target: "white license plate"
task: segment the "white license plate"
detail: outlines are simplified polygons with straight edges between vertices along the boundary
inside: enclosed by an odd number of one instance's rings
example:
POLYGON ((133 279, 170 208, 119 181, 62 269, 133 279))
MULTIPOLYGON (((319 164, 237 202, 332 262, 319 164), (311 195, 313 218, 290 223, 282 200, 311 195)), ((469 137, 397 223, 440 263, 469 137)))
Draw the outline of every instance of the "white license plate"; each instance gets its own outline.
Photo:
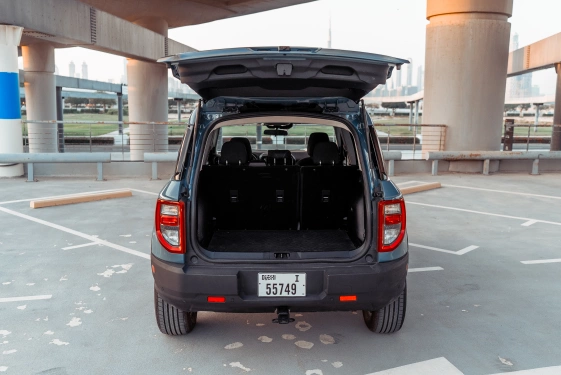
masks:
POLYGON ((306 273, 258 273, 258 297, 299 297, 306 296, 306 273))

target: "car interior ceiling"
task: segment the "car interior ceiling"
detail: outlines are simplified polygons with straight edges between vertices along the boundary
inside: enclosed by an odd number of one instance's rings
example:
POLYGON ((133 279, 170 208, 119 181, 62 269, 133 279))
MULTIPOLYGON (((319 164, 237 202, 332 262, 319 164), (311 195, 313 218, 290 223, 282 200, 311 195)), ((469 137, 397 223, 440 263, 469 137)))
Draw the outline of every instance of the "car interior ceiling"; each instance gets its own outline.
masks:
POLYGON ((218 129, 211 134, 206 161, 200 172, 197 193, 197 235, 200 246, 211 251, 246 252, 260 252, 267 244, 267 251, 334 251, 353 250, 363 243, 365 236, 363 175, 359 168, 353 136, 347 129, 329 127, 335 130, 331 139, 326 132, 313 132, 308 139, 305 157, 297 159, 291 151, 283 149, 252 150, 250 140, 244 137, 233 137, 223 143, 220 152, 216 153, 218 142, 218 129))

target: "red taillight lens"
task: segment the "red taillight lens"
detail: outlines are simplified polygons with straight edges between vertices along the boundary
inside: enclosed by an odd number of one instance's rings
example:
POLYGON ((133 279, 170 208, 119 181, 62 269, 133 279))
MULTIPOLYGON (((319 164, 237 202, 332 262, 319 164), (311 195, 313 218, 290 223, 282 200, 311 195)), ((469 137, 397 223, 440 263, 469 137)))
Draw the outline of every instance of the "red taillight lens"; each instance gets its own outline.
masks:
POLYGON ((378 232, 379 240, 379 252, 386 252, 393 251, 401 242, 405 234, 406 224, 406 213, 404 199, 397 199, 399 200, 384 201, 380 201, 378 212, 378 224, 379 228, 378 232))
POLYGON ((159 241, 166 250, 172 253, 185 253, 185 238, 183 224, 184 217, 183 202, 173 202, 162 200, 157 201, 155 220, 155 225, 157 236, 159 241))

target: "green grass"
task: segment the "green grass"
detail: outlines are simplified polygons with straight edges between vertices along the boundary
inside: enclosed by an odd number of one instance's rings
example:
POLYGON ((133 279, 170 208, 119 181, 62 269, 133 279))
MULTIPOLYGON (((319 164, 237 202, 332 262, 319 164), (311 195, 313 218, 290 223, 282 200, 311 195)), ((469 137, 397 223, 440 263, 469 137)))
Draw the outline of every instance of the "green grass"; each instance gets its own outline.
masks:
MULTIPOLYGON (((70 124, 64 123, 64 130, 65 136, 89 136, 91 131, 91 136, 98 136, 118 130, 118 124, 70 124)), ((118 121, 118 115, 100 114, 83 114, 64 114, 64 120, 71 121, 90 121, 94 122, 109 121, 118 121)), ((185 128, 184 126, 176 125, 168 125, 168 135, 176 135, 180 136, 184 134, 185 128)), ((27 124, 22 124, 23 135, 27 137, 27 124)), ((129 116, 124 116, 122 121, 126 122, 129 120, 129 116)), ((26 115, 22 116, 22 120, 26 120, 26 115)), ((128 128, 129 125, 123 124, 124 128, 128 128)), ((170 120, 170 122, 174 122, 177 120, 170 120)), ((187 118, 181 120, 187 121, 187 118)))

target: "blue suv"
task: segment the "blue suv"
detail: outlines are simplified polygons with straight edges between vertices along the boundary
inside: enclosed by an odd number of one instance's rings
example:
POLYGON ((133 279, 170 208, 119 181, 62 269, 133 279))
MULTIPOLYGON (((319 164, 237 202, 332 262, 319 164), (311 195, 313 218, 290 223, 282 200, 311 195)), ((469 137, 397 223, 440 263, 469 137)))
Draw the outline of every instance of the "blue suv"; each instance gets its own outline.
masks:
POLYGON ((388 79, 406 60, 374 54, 328 49, 292 47, 260 47, 191 52, 161 59, 181 82, 188 85, 203 98, 192 116, 180 149, 174 175, 162 190, 157 201, 151 250, 156 320, 160 331, 170 335, 187 334, 195 327, 198 311, 265 313, 276 313, 275 322, 285 324, 293 321, 290 312, 341 311, 362 310, 366 326, 376 333, 393 333, 402 327, 406 313, 408 253, 405 204, 399 189, 386 176, 379 141, 361 98, 388 79))

